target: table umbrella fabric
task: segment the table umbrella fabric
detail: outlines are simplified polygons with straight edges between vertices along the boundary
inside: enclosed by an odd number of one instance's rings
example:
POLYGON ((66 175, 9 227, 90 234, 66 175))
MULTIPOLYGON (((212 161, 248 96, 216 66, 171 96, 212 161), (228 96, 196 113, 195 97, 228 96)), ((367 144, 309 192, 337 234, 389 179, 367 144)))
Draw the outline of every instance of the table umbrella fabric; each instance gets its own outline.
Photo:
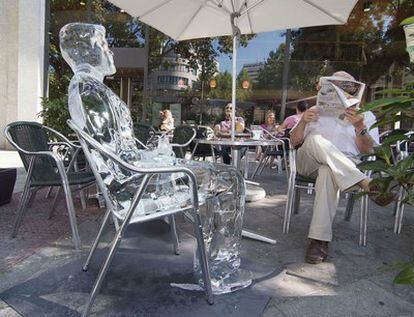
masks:
POLYGON ((236 103, 236 58, 238 43, 237 39, 242 34, 250 34, 278 30, 313 26, 345 24, 353 8, 358 0, 217 0, 109 0, 113 3, 146 24, 162 32, 177 41, 201 38, 233 35, 233 77, 232 94, 233 112, 232 139, 234 139, 234 122, 236 103))

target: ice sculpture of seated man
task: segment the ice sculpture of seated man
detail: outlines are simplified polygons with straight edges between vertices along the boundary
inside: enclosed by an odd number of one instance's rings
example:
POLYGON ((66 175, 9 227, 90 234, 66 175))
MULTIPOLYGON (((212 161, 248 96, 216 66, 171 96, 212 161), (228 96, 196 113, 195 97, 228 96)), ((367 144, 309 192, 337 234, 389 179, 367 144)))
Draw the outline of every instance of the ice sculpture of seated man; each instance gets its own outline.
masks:
MULTIPOLYGON (((197 178, 199 198, 200 202, 208 206, 204 223, 204 234, 208 255, 214 293, 224 293, 250 284, 250 280, 243 277, 239 271, 242 223, 244 208, 244 181, 236 170, 228 166, 214 165, 206 162, 188 161, 174 158, 168 144, 163 144, 154 150, 141 150, 137 148, 134 137, 132 120, 127 105, 109 88, 103 82, 104 76, 116 73, 112 55, 105 38, 105 28, 99 25, 76 23, 64 25, 60 32, 60 47, 63 56, 74 72, 69 88, 69 111, 73 122, 106 148, 112 151, 125 161, 139 167, 155 167, 183 165, 193 171, 197 178)), ((179 208, 189 203, 190 195, 186 179, 178 174, 171 176, 161 176, 150 185, 135 213, 151 213, 168 208, 179 208)), ((139 184, 139 179, 131 182, 131 176, 98 153, 93 153, 94 164, 107 187, 106 191, 116 207, 116 216, 122 219, 129 206, 139 184)))

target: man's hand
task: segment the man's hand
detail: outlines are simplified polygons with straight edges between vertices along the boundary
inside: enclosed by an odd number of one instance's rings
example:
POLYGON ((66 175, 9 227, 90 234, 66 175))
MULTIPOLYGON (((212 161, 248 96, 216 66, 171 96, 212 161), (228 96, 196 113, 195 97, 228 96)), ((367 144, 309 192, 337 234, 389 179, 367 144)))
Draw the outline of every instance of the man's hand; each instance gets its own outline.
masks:
POLYGON ((357 132, 365 128, 364 117, 365 116, 361 113, 358 113, 358 112, 355 107, 351 107, 346 109, 345 114, 346 119, 352 124, 357 132))
POLYGON ((315 106, 314 106, 305 111, 302 116, 301 120, 305 123, 314 122, 319 120, 319 114, 315 106))
POLYGON ((292 129, 290 133, 290 137, 291 143, 293 147, 296 147, 303 143, 304 137, 304 133, 306 125, 310 122, 314 122, 319 120, 319 114, 315 106, 314 106, 305 111, 302 116, 301 119, 297 125, 292 129))

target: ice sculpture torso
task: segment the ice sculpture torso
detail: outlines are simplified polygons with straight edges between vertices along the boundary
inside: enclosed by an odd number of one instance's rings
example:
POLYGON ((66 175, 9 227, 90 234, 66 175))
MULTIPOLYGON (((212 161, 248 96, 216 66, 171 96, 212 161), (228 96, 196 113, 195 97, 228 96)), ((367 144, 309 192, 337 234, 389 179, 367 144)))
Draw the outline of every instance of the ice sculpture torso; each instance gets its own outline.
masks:
MULTIPOLYGON (((153 150, 141 150, 137 148, 134 137, 132 120, 127 105, 103 83, 104 76, 116 72, 112 56, 105 39, 105 29, 99 25, 72 23, 63 27, 60 32, 61 53, 74 72, 69 88, 69 110, 73 123, 83 130, 103 147, 125 162, 141 168, 170 167, 176 165, 184 165, 196 175, 199 201, 207 206, 205 214, 203 227, 214 292, 223 293, 231 291, 235 288, 248 286, 252 281, 248 278, 241 278, 239 270, 242 222, 244 207, 244 181, 241 175, 232 167, 202 162, 181 160, 174 157, 168 143, 161 142, 159 147, 153 150)), ((119 219, 124 219, 142 178, 141 174, 128 172, 114 161, 94 149, 83 144, 93 170, 104 186, 100 186, 111 209, 119 219)), ((145 193, 133 215, 131 221, 143 214, 153 213, 161 210, 180 209, 191 206, 188 181, 180 174, 156 174, 152 181, 146 188, 145 193)), ((198 261, 195 261, 196 270, 199 271, 198 261)))
POLYGON ((77 73, 72 79, 69 88, 69 110, 72 120, 80 127, 87 131, 92 137, 103 145, 111 148, 114 152, 119 154, 126 162, 133 162, 139 160, 139 153, 142 152, 136 146, 133 134, 133 127, 130 118, 129 110, 124 102, 100 81, 91 76, 86 73, 77 73))

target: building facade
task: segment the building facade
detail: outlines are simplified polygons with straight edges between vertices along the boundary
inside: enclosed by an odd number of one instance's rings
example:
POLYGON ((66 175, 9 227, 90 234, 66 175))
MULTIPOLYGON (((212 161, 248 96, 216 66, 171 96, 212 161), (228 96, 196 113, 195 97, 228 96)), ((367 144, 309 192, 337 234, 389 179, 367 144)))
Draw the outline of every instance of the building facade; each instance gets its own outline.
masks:
POLYGON ((246 71, 252 80, 253 83, 257 83, 258 78, 259 74, 263 69, 265 65, 265 63, 264 62, 260 62, 258 63, 254 63, 244 64, 242 68, 242 71, 246 71))
MULTIPOLYGON (((6 124, 13 121, 22 120, 38 120, 38 114, 41 110, 41 99, 45 94, 45 39, 46 5, 45 0, 1 0, 0 5, 0 40, 3 45, 0 51, 0 120, 0 130, 3 131, 6 124)), ((0 133, 0 149, 10 148, 2 133, 0 133)))

